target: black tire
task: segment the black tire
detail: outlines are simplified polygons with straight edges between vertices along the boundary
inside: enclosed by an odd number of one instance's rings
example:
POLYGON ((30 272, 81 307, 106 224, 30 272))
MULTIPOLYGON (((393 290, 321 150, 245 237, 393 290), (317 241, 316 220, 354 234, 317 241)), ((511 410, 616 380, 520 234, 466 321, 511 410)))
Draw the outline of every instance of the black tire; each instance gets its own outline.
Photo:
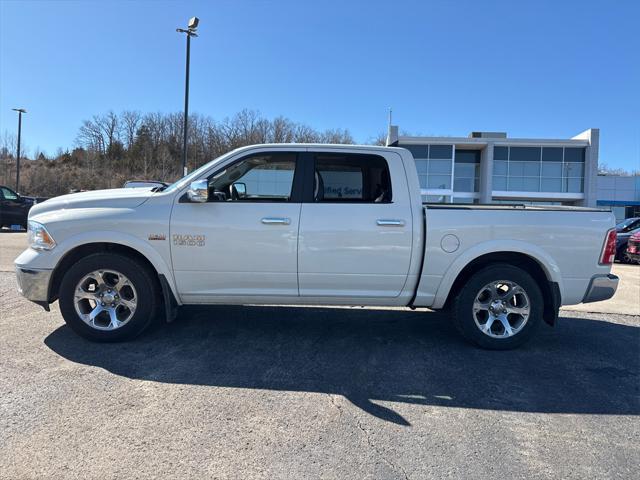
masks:
POLYGON ((621 263, 627 264, 632 262, 630 260, 627 256, 626 253, 626 245, 617 250, 616 259, 621 263))
POLYGON ((87 256, 75 263, 65 274, 60 285, 59 296, 59 302, 60 310, 65 321, 70 328, 79 335, 91 341, 100 342, 114 342, 132 339, 140 334, 158 317, 159 305, 162 299, 159 284, 154 272, 136 259, 128 256, 112 253, 98 253, 87 256), (134 287, 138 297, 135 311, 129 320, 120 327, 112 330, 99 330, 89 325, 82 320, 76 311, 74 303, 74 292, 79 282, 88 274, 101 269, 118 271, 126 276, 134 287))
POLYGON ((539 285, 528 273, 520 268, 505 264, 497 264, 482 269, 471 276, 460 290, 453 303, 453 320, 456 327, 465 339, 485 349, 500 350, 506 350, 516 348, 530 339, 542 322, 544 300, 539 285), (529 313, 528 318, 519 331, 511 336, 503 338, 496 338, 482 331, 474 319, 473 306, 476 298, 487 284, 499 281, 506 281, 515 283, 523 289, 529 300, 529 313))

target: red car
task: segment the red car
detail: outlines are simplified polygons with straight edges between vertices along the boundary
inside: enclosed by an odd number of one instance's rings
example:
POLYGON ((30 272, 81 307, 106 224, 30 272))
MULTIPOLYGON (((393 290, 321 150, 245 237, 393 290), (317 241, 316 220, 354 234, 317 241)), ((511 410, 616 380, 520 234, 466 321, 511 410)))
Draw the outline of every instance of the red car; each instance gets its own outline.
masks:
POLYGON ((636 263, 640 263, 640 232, 636 232, 629 239, 627 245, 626 254, 628 258, 632 261, 636 263))

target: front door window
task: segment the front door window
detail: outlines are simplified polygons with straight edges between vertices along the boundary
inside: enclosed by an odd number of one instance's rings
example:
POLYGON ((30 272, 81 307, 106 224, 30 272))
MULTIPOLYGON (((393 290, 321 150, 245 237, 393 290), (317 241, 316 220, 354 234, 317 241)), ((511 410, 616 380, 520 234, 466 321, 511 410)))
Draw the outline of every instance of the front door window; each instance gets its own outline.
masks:
POLYGON ((291 200, 296 158, 295 153, 274 153, 270 154, 258 154, 239 161, 221 172, 216 173, 209 181, 212 201, 273 202, 287 202, 291 200))

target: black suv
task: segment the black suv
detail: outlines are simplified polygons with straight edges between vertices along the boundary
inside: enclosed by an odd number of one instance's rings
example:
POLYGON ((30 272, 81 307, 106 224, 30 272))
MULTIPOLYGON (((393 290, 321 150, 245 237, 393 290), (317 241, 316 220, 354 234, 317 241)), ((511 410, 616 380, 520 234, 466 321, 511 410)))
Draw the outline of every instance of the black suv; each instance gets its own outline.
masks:
POLYGON ((13 225, 19 225, 26 230, 28 213, 30 209, 37 201, 34 197, 25 197, 20 195, 8 187, 0 185, 0 228, 5 226, 9 227, 13 225))

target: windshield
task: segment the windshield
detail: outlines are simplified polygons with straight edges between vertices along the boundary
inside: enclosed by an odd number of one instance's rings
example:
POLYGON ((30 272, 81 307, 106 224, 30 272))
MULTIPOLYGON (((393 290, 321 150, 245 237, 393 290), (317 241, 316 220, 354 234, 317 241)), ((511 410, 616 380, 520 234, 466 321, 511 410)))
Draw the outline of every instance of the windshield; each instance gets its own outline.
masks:
POLYGON ((174 183, 168 186, 164 191, 167 192, 171 192, 182 188, 187 185, 192 181, 198 178, 202 173, 208 169, 213 165, 218 162, 222 161, 235 152, 235 150, 223 155, 203 165, 186 176, 180 179, 174 183))

